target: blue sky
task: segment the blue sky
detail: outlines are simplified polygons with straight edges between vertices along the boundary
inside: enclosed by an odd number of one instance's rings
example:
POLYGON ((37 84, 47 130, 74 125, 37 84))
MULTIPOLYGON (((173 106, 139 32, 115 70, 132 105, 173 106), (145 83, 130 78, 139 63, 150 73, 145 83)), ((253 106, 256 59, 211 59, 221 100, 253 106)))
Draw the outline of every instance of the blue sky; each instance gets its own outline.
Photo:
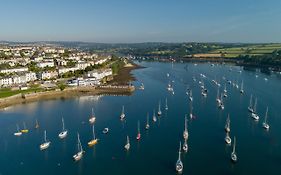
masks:
POLYGON ((187 42, 191 41, 200 42, 281 42, 281 0, 44 0, 0 0, 1 5, 0 14, 0 40, 17 41, 73 41, 104 42, 108 43, 113 42, 152 42, 156 41, 165 42, 187 42))

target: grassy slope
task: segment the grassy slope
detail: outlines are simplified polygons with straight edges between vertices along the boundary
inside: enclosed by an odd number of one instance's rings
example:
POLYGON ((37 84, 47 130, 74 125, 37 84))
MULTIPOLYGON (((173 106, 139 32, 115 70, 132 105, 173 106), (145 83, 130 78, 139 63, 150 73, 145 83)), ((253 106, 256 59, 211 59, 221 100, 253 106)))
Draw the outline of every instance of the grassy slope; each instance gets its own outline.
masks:
POLYGON ((243 47, 235 47, 220 49, 215 50, 209 53, 222 53, 228 58, 232 58, 236 57, 240 55, 251 55, 251 56, 255 55, 259 55, 270 54, 275 50, 280 50, 281 48, 281 44, 262 44, 258 45, 251 45, 243 47))

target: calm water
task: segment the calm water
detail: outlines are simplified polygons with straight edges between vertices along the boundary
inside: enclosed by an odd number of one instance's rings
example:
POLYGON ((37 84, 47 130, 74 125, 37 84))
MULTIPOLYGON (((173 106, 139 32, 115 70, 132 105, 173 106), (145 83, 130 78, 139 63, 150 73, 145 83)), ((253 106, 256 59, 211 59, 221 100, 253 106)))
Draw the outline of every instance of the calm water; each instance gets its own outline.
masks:
POLYGON ((243 70, 239 67, 232 67, 220 65, 213 67, 209 64, 199 64, 195 66, 191 64, 153 63, 140 63, 147 68, 133 71, 139 82, 134 82, 138 87, 142 81, 146 87, 144 91, 138 90, 131 96, 121 96, 83 97, 64 100, 50 100, 14 106, 0 112, 0 175, 27 174, 39 174, 43 175, 52 174, 83 174, 87 175, 94 174, 106 175, 119 174, 149 175, 159 174, 164 175, 175 174, 175 165, 179 143, 182 138, 184 123, 184 115, 189 113, 189 102, 188 97, 185 93, 188 85, 192 89, 194 98, 193 107, 193 113, 197 118, 189 122, 189 151, 182 155, 184 166, 184 174, 194 175, 217 174, 281 174, 281 78, 276 75, 267 75, 257 72, 243 70), (216 102, 217 86, 210 81, 215 78, 224 86, 223 76, 233 81, 244 81, 245 94, 241 95, 237 89, 227 83, 228 96, 225 100, 225 110, 218 109, 216 102), (227 113, 231 118, 231 137, 237 136, 237 149, 238 161, 235 165, 230 162, 231 147, 226 145, 224 141, 225 134, 224 129, 227 113), (96 134, 100 141, 94 148, 88 148, 87 143, 92 137, 91 127, 88 122, 88 117, 93 106, 97 118, 95 126, 96 134), (153 109, 157 110, 159 100, 161 100, 163 114, 156 123, 152 123, 149 130, 145 132, 146 113, 152 114, 153 109), (260 116, 260 122, 253 121, 247 110, 251 93, 258 98, 257 110, 260 116), (86 152, 82 160, 78 162, 73 162, 72 157, 76 152, 77 132, 80 133, 82 143, 86 152), (202 78, 209 92, 207 98, 202 97, 198 81, 194 82, 192 76, 200 81, 200 73, 206 74, 206 78, 202 78), (31 132, 18 137, 13 136, 17 123, 22 127, 24 121, 31 132), (70 131, 68 137, 64 140, 58 139, 58 134, 61 130, 61 116, 64 116, 66 128, 70 131), (50 149, 44 151, 39 151, 39 145, 43 140, 43 132, 46 128, 47 136, 51 143, 50 149), (269 106, 269 118, 270 130, 266 131, 261 127, 267 106, 269 106), (169 81, 174 81, 175 96, 169 93, 166 88, 169 81), (140 141, 136 142, 137 126, 138 119, 140 121, 142 137, 140 141), (130 137, 131 148, 128 153, 124 149, 127 133, 130 137), (125 106, 126 122, 121 122, 119 118, 123 104, 125 106), (34 130, 35 118, 40 122, 40 129, 34 130), (164 107, 165 98, 168 99, 169 110, 165 112, 164 107), (107 135, 102 134, 102 129, 109 126, 110 130, 107 135), (165 76, 169 73, 170 77, 165 76))

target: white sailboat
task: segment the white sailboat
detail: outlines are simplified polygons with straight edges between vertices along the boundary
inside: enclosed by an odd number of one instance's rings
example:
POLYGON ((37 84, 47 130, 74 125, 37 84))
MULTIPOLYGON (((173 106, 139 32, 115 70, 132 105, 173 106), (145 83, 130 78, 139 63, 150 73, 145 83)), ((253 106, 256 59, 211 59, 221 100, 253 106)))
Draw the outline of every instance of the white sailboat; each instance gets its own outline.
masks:
POLYGON ((187 122, 187 116, 185 116, 185 123, 184 128, 183 137, 186 141, 188 139, 189 133, 188 135, 187 122))
POLYGON ((192 101, 190 104, 190 112, 189 116, 191 120, 194 119, 193 110, 192 101))
POLYGON ((49 141, 47 141, 46 134, 46 129, 44 132, 44 143, 40 144, 40 150, 44 150, 48 148, 49 147, 51 142, 49 141))
POLYGON ((138 120, 138 132, 136 138, 138 140, 142 139, 141 138, 140 129, 140 124, 138 120))
POLYGON ((15 136, 21 136, 22 134, 22 132, 20 132, 18 124, 16 125, 17 129, 17 132, 14 133, 15 136))
POLYGON ((243 94, 244 93, 243 82, 243 80, 240 87, 240 93, 243 94))
POLYGON ((153 122, 156 122, 157 120, 157 118, 155 114, 155 110, 153 110, 153 122))
POLYGON ((65 128, 64 121, 63 117, 62 120, 62 130, 59 134, 59 138, 62 139, 63 139, 67 136, 68 132, 65 128))
POLYGON ((83 156, 84 150, 83 150, 79 135, 79 133, 77 133, 77 137, 78 141, 77 142, 78 151, 74 156, 73 154, 73 158, 75 161, 79 161, 83 156))
POLYGON ((225 126, 225 130, 226 132, 230 132, 230 120, 229 113, 228 115, 225 126))
POLYGON ((96 138, 95 133, 94 124, 92 127, 93 136, 92 141, 91 139, 88 143, 88 146, 91 147, 98 143, 98 139, 96 138))
POLYGON ((183 149, 186 153, 188 150, 188 148, 187 139, 184 139, 183 149))
POLYGON ((192 90, 190 90, 189 96, 189 100, 192 101, 193 101, 192 90))
POLYGON ((128 150, 130 149, 130 145, 129 136, 127 136, 127 141, 124 147, 127 151, 128 150))
POLYGON ((139 89, 142 90, 144 90, 144 84, 142 82, 141 85, 139 89))
POLYGON ((159 117, 162 113, 161 110, 161 102, 159 100, 158 112, 157 113, 159 117))
POLYGON ((226 84, 224 84, 224 93, 227 93, 226 84))
POLYGON ((172 92, 173 90, 173 88, 170 82, 168 84, 167 90, 172 92))
POLYGON ((36 120, 35 129, 38 129, 40 127, 37 119, 36 120))
POLYGON ((166 102, 165 106, 165 110, 169 110, 168 109, 167 97, 165 101, 166 102))
POLYGON ((264 129, 268 130, 270 127, 268 123, 267 124, 268 112, 268 106, 266 109, 266 112, 264 121, 262 125, 264 129))
POLYGON ((217 94, 216 101, 219 105, 221 101, 220 98, 219 91, 219 87, 217 90, 217 94))
POLYGON ((255 100, 255 103, 253 111, 251 114, 252 118, 257 121, 259 120, 259 116, 258 116, 256 108, 257 106, 257 97, 255 100))
POLYGON ((149 122, 149 114, 147 112, 147 119, 145 128, 147 131, 150 127, 149 122))
POLYGON ((237 162, 236 148, 236 137, 234 137, 234 141, 233 148, 231 155, 231 159, 234 163, 237 162))
POLYGON ((183 164, 181 160, 181 141, 180 143, 179 150, 178 155, 179 153, 178 159, 176 163, 176 169, 177 173, 182 173, 183 169, 183 164))
POLYGON ((89 119, 89 123, 92 124, 95 122, 96 118, 93 111, 93 107, 92 110, 92 112, 89 119))
POLYGON ((226 132, 225 141, 229 146, 231 143, 231 139, 229 135, 229 132, 226 132))
POLYGON ((219 106, 219 108, 223 110, 224 109, 224 105, 222 97, 222 94, 221 94, 219 106))
POLYGON ((251 95, 249 104, 248 109, 249 112, 253 113, 254 111, 252 103, 252 93, 251 95))
POLYGON ((122 106, 122 111, 120 116, 120 120, 124 120, 125 119, 124 106, 122 106))

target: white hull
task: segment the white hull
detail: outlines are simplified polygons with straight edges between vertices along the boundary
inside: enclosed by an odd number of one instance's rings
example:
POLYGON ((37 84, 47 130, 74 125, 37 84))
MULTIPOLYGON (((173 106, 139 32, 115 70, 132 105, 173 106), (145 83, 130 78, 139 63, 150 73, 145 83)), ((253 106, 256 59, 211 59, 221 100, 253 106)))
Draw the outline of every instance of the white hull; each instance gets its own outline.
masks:
POLYGON ((94 117, 93 117, 89 119, 89 123, 92 124, 95 122, 96 118, 94 117))
POLYGON ((49 147, 51 142, 46 142, 40 145, 40 150, 44 150, 48 148, 49 147))
POLYGON ((63 139, 67 136, 68 132, 69 131, 63 131, 59 134, 59 138, 62 139, 63 139))
POLYGON ((127 144, 123 147, 127 150, 131 149, 130 148, 130 144, 129 143, 127 144))
POLYGON ((75 161, 79 161, 83 156, 83 151, 81 151, 79 152, 73 156, 73 157, 75 161))
POLYGON ((22 132, 17 132, 13 134, 16 136, 21 136, 22 134, 22 132))

